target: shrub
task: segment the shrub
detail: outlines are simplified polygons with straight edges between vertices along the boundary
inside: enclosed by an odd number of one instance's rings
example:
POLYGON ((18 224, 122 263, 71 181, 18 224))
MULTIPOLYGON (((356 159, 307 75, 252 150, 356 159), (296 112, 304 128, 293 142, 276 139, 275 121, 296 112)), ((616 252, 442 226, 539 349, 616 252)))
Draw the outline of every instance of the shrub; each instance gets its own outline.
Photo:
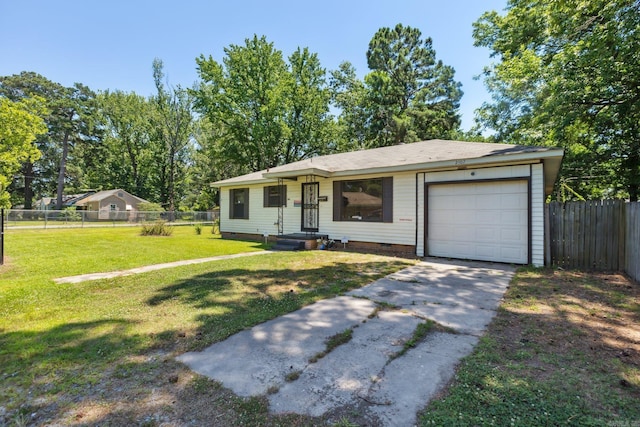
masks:
POLYGON ((201 235, 202 231, 202 225, 200 224, 196 224, 194 227, 194 228, 196 235, 201 235))
POLYGON ((173 227, 167 225, 165 220, 158 220, 152 223, 146 223, 142 225, 141 236, 170 236, 173 231, 173 227))
POLYGON ((64 209, 63 208, 61 215, 58 217, 66 222, 69 221, 80 221, 82 217, 80 211, 79 213, 75 207, 68 207, 64 209))
POLYGON ((211 233, 215 235, 221 234, 220 233, 220 220, 219 218, 215 220, 214 220, 212 229, 211 233))
POLYGON ((137 209, 142 212, 164 212, 165 210, 160 204, 151 202, 141 202, 140 204, 139 202, 137 209))

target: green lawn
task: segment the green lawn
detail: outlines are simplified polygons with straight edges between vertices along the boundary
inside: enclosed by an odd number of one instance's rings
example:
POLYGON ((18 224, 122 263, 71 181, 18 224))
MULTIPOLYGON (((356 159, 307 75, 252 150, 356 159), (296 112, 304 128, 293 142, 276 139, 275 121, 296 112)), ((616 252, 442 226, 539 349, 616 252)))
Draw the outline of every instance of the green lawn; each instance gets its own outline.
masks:
MULTIPOLYGON (((411 261, 379 256, 339 252, 277 253, 174 268, 139 275, 75 284, 55 284, 52 279, 69 275, 121 269, 150 264, 263 249, 259 243, 222 240, 210 234, 210 227, 197 236, 192 227, 176 227, 171 237, 140 237, 138 228, 42 230, 10 230, 6 236, 8 262, 0 271, 0 423, 35 424, 50 422, 62 424, 102 422, 109 424, 138 424, 147 411, 157 411, 140 403, 151 391, 180 386, 182 392, 203 386, 198 376, 184 384, 180 381, 167 382, 165 372, 175 371, 178 378, 191 378, 192 374, 174 360, 174 356, 188 350, 199 349, 241 330, 316 301, 360 286, 408 265, 411 261), (117 408, 132 404, 133 413, 120 420, 117 408)), ((247 402, 230 398, 229 403, 213 410, 233 414, 247 402)), ((194 404, 200 393, 183 404, 194 404)), ((217 390, 218 386, 209 383, 206 390, 217 390)), ((265 416, 262 406, 254 416, 265 416)))
MULTIPOLYGON (((259 243, 222 240, 211 235, 208 227, 198 236, 192 227, 176 227, 172 237, 140 237, 138 228, 42 230, 8 230, 7 235, 8 264, 0 269, 0 425, 212 425, 293 426, 326 425, 328 418, 312 418, 294 415, 270 416, 265 397, 239 398, 219 384, 191 372, 174 358, 186 351, 204 348, 239 331, 318 300, 343 293, 411 264, 411 260, 336 251, 279 253, 173 268, 140 275, 74 284, 54 284, 53 278, 76 274, 130 268, 142 265, 264 249, 259 243)), ((548 425, 638 425, 640 413, 640 287, 622 276, 535 269, 520 269, 516 275, 492 324, 472 354, 462 361, 450 386, 419 415, 420 426, 548 425)), ((338 426, 359 421, 358 414, 345 411, 338 426)))

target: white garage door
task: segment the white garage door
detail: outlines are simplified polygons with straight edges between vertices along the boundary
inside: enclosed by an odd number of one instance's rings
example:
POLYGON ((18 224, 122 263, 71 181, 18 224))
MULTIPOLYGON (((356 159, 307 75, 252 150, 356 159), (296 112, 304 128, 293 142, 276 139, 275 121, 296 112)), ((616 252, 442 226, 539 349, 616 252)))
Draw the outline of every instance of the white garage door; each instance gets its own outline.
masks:
POLYGON ((434 256, 524 264, 528 263, 528 186, 526 181, 499 181, 495 182, 455 184, 433 184, 428 186, 427 233, 428 254, 434 256))

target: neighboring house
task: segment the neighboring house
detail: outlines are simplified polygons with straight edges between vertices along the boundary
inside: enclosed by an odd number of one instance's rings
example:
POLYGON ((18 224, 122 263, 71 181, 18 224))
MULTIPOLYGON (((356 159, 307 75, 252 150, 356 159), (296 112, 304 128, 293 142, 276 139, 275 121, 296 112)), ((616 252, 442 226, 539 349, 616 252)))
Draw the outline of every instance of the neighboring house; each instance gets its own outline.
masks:
MULTIPOLYGON (((76 202, 96 192, 92 190, 85 193, 79 194, 62 195, 62 205, 63 209, 72 206, 74 206, 76 202)), ((33 206, 34 209, 39 210, 55 210, 57 201, 55 197, 43 197, 43 198, 36 200, 33 206)))
POLYGON ((562 160, 564 150, 553 148, 456 141, 432 140, 401 145, 317 157, 213 183, 220 188, 221 221, 220 228, 224 237, 261 238, 264 234, 317 233, 338 241, 348 240, 349 245, 408 252, 420 256, 432 256, 538 265, 544 265, 544 201, 552 191, 562 160))
POLYGON ((79 209, 90 211, 97 211, 96 218, 89 217, 86 219, 118 219, 122 220, 127 219, 128 215, 132 214, 138 211, 138 205, 147 201, 120 189, 99 191, 78 200, 73 204, 79 209))
POLYGON ((35 201, 33 205, 33 209, 38 210, 50 210, 55 208, 55 204, 56 202, 55 198, 47 197, 42 197, 42 198, 35 201))

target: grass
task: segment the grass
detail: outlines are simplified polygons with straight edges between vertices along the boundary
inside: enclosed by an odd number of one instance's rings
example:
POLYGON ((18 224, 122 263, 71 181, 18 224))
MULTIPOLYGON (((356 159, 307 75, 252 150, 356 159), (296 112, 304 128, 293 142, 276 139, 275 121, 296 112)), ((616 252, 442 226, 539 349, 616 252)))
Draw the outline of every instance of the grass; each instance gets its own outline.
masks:
MULTIPOLYGON (((0 425, 278 425, 283 426, 326 425, 328 420, 297 415, 269 415, 266 397, 240 398, 216 382, 193 373, 174 359, 185 351, 204 348, 239 331, 318 300, 343 293, 408 265, 409 261, 379 256, 329 251, 273 254, 162 270, 141 275, 76 284, 56 285, 51 279, 67 275, 131 268, 142 265, 264 249, 259 243, 224 241, 207 232, 197 236, 191 227, 176 227, 172 237, 139 237, 139 228, 52 230, 7 230, 7 264, 0 269, 0 425)), ((488 425, 637 425, 640 419, 640 287, 619 276, 538 269, 521 269, 516 275, 492 324, 472 354, 463 360, 452 383, 420 413, 419 425, 483 426, 488 425)), ((403 347, 409 352, 430 330, 426 321, 403 347)), ((340 418, 337 425, 351 425, 351 415, 340 418)), ((347 330, 334 340, 336 346, 348 338, 347 330)))
POLYGON ((336 348, 341 345, 348 343, 352 339, 353 333, 353 328, 349 328, 345 330, 327 338, 325 342, 325 350, 314 355, 309 361, 311 363, 317 363, 318 360, 324 357, 336 348))
POLYGON ((442 425, 473 426, 498 425, 536 426, 545 425, 583 425, 587 426, 638 425, 640 421, 640 287, 619 275, 606 275, 544 269, 520 269, 505 296, 505 300, 486 334, 471 355, 464 359, 447 391, 429 405, 421 417, 421 426, 442 425))
MULTIPOLYGON (((244 329, 299 308, 307 304, 354 289, 408 265, 410 261, 380 256, 328 251, 272 254, 180 267, 132 276, 73 284, 57 285, 51 279, 68 275, 114 270, 184 259, 259 250, 263 247, 257 243, 222 240, 207 233, 196 235, 191 227, 176 227, 171 237, 139 237, 139 228, 40 230, 8 230, 6 251, 8 263, 0 269, 0 424, 60 424, 159 425, 167 418, 179 423, 207 424, 215 414, 221 425, 262 424, 268 413, 264 399, 241 399, 216 383, 203 379, 175 361, 175 356, 189 350, 198 350, 244 329)), ((276 418, 281 425, 297 425, 301 417, 290 415, 276 418)))
MULTIPOLYGON (((403 343, 403 347, 399 352, 395 353, 390 356, 390 360, 400 357, 408 351, 413 348, 431 332, 435 328, 433 327, 437 325, 435 321, 430 320, 426 320, 426 321, 418 324, 415 329, 410 339, 403 343)), ((439 327, 440 330, 443 327, 439 327)))

